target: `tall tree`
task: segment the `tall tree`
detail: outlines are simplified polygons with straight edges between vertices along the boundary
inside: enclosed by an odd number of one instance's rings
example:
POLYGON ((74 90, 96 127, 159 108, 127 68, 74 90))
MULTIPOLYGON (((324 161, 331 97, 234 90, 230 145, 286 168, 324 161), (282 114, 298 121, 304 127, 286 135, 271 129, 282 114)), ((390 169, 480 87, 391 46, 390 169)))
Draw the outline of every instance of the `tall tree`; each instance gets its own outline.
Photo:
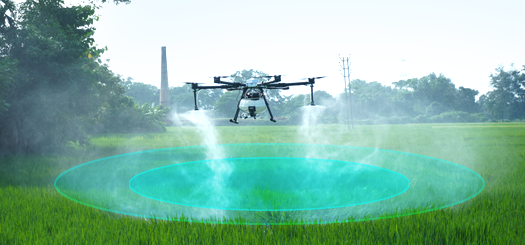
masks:
MULTIPOLYGON (((11 34, 15 34, 12 32, 16 31, 16 8, 14 2, 11 0, 0 0, 0 32, 2 36, 0 40, 4 41, 11 34)), ((2 48, 6 48, 3 45, 2 48)))
MULTIPOLYGON (((103 51, 93 46, 93 21, 97 18, 94 14, 95 7, 90 5, 66 7, 62 0, 28 0, 15 11, 18 15, 8 32, 3 21, 0 51, 2 69, 0 87, 10 87, 0 93, 2 97, 3 114, 0 118, 0 153, 11 152, 43 152, 61 150, 71 143, 83 145, 89 141, 85 131, 95 125, 103 125, 105 119, 112 118, 106 122, 112 123, 123 118, 120 113, 103 113, 109 111, 116 112, 115 108, 130 108, 129 98, 124 96, 125 89, 121 84, 121 79, 110 71, 106 65, 102 65, 98 58, 103 51)), ((144 115, 151 112, 138 108, 134 112, 140 111, 144 115)))
POLYGON ((501 66, 496 69, 496 73, 491 75, 490 85, 494 90, 487 93, 486 97, 484 97, 485 108, 490 116, 494 119, 510 119, 525 118, 525 65, 523 70, 512 69, 507 71, 501 66))
POLYGON ((13 60, 17 60, 17 72, 14 78, 16 82, 5 99, 11 105, 0 123, 0 129, 1 151, 22 152, 29 152, 53 150, 61 147, 71 141, 83 144, 87 139, 82 127, 81 118, 86 117, 96 108, 89 101, 96 101, 96 94, 88 91, 99 90, 102 84, 96 84, 89 68, 89 63, 94 62, 87 57, 92 53, 96 56, 97 51, 92 45, 94 10, 91 6, 83 6, 64 7, 63 2, 58 0, 42 0, 38 1, 27 1, 21 5, 19 25, 22 27, 16 30, 16 35, 11 35, 5 38, 2 49, 2 56, 9 57, 13 60))
POLYGON ((132 78, 128 77, 122 84, 126 90, 125 94, 133 99, 137 103, 142 104, 147 103, 151 105, 153 104, 158 105, 160 96, 160 89, 154 85, 146 84, 138 82, 133 82, 132 78))
POLYGON ((14 3, 10 0, 0 0, 0 70, 0 115, 2 115, 4 111, 7 111, 9 106, 5 99, 14 84, 14 76, 16 73, 16 61, 11 60, 7 55, 9 51, 10 46, 7 40, 13 38, 16 34, 16 22, 15 11, 16 9, 14 3))
MULTIPOLYGON (((193 93, 191 89, 191 85, 188 84, 181 87, 170 87, 169 93, 170 95, 171 107, 173 112, 180 113, 186 112, 194 109, 194 102, 193 93)), ((199 94, 200 96, 200 91, 199 94)))
POLYGON ((480 93, 476 90, 474 90, 469 88, 465 88, 461 86, 458 90, 457 95, 456 105, 455 107, 456 111, 461 111, 469 113, 476 113, 480 112, 479 107, 476 103, 476 99, 475 97, 480 93))
POLYGON ((391 107, 391 100, 393 92, 389 86, 385 86, 377 82, 372 82, 368 83, 363 80, 356 79, 351 81, 351 85, 353 93, 354 110, 355 112, 354 114, 356 118, 361 119, 373 119, 376 117, 390 117, 392 112, 391 107))
POLYGON ((5 99, 5 98, 9 93, 11 89, 14 84, 14 78, 16 67, 16 62, 12 61, 7 57, 3 57, 5 58, 0 58, 0 116, 6 111, 7 111, 10 105, 5 99))

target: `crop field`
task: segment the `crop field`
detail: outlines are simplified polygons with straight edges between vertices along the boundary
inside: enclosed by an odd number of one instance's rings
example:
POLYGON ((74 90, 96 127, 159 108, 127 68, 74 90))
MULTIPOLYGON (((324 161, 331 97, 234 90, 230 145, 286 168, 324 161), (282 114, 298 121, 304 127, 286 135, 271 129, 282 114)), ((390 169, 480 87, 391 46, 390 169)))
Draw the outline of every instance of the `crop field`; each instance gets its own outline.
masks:
MULTIPOLYGON (((0 158, 0 244, 398 244, 525 244, 525 123, 482 123, 473 124, 358 125, 348 131, 346 125, 286 126, 227 126, 214 128, 170 127, 166 133, 147 134, 93 135, 90 146, 54 155, 6 156, 0 158), (67 198, 55 189, 55 184, 72 183, 83 178, 85 182, 96 183, 96 175, 67 175, 55 182, 59 176, 67 170, 95 160, 134 152, 168 148, 205 145, 211 144, 229 145, 228 154, 237 150, 242 158, 244 144, 255 147, 254 154, 262 157, 273 151, 280 152, 273 144, 289 147, 305 145, 337 146, 379 149, 389 152, 401 152, 450 162, 469 169, 480 175, 484 185, 461 185, 456 182, 438 184, 443 192, 475 192, 482 189, 480 193, 457 204, 439 209, 409 210, 403 213, 389 212, 370 219, 351 219, 322 223, 280 222, 287 212, 255 212, 235 211, 241 217, 228 217, 239 222, 211 223, 186 217, 154 217, 131 215, 115 212, 111 207, 112 200, 102 200, 104 191, 90 190, 67 192, 72 197, 93 201, 89 206, 67 198), (266 224, 243 223, 247 218, 269 220, 266 224)), ((315 199, 322 208, 325 193, 315 189, 324 183, 312 182, 308 184, 309 197, 266 188, 241 189, 242 196, 250 197, 245 204, 258 210, 284 205, 292 209, 315 199)), ((97 169, 101 175, 111 174, 115 180, 126 175, 138 176, 128 183, 137 192, 162 199, 165 193, 154 187, 139 184, 161 176, 156 172, 145 172, 146 166, 136 170, 134 166, 119 172, 104 168, 97 169)), ((411 179, 410 188, 418 188, 444 173, 440 166, 418 170, 421 177, 414 181, 411 172, 395 165, 386 163, 379 166, 399 172, 411 179)), ((269 163, 261 161, 260 166, 269 167, 262 172, 240 167, 238 179, 232 179, 236 186, 248 184, 256 173, 264 177, 271 172, 269 163)), ((343 172, 337 161, 347 157, 342 152, 331 157, 329 172, 343 172)), ((208 172, 199 164, 189 165, 183 170, 207 176, 208 172)), ((204 205, 215 209, 220 204, 226 209, 237 209, 236 203, 223 201, 204 205)), ((151 169, 163 169, 163 173, 179 170, 151 161, 147 167, 151 169)), ((281 152, 306 154, 314 151, 306 146, 300 149, 286 148, 281 152)), ((293 170, 295 165, 284 166, 287 162, 277 157, 272 164, 283 165, 280 169, 293 170)), ((394 197, 372 205, 400 205, 394 197)), ((458 171, 448 170, 445 177, 463 180, 458 171)), ((449 197, 442 197, 424 205, 438 207, 449 197)), ((140 209, 140 203, 132 200, 129 208, 123 210, 140 209)), ((411 200, 429 194, 422 188, 411 200)), ((401 181, 395 193, 405 190, 406 182, 401 181)), ((185 153, 193 157, 196 153, 189 150, 185 153)), ((185 190, 173 190, 187 196, 185 190)), ((336 209, 320 209, 321 213, 336 209)), ((283 175, 282 180, 293 176, 283 175)), ((342 198, 345 203, 354 201, 342 198)), ((375 165, 373 157, 369 165, 375 165)), ((285 190, 292 188, 283 184, 285 190)))

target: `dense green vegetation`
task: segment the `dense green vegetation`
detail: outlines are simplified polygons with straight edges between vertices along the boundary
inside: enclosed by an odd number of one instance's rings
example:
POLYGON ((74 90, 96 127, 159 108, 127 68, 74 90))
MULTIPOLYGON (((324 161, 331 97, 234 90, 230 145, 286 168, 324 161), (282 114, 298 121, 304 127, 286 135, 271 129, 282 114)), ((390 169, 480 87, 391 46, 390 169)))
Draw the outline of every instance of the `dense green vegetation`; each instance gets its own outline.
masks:
POLYGON ((110 134, 93 136, 91 141, 94 145, 60 154, 48 155, 4 156, 0 160, 0 244, 73 243, 103 244, 124 243, 149 243, 206 244, 215 243, 238 244, 253 243, 306 244, 310 243, 321 244, 364 243, 368 244, 413 243, 442 244, 446 243, 499 244, 519 244, 525 242, 525 205, 523 201, 525 197, 525 124, 520 123, 478 124, 439 124, 359 126, 350 131, 339 125, 322 125, 308 129, 294 126, 268 127, 218 127, 218 143, 269 142, 334 144, 381 148, 430 156, 457 163, 478 172, 486 181, 485 190, 473 199, 452 207, 432 212, 402 217, 360 222, 322 225, 269 226, 224 225, 175 222, 136 218, 102 211, 72 202, 56 192, 53 187, 54 179, 66 169, 91 160, 123 153, 150 149, 202 144, 202 138, 195 128, 187 127, 170 128, 164 133, 134 134, 110 134))
MULTIPOLYGON (((121 78, 108 69, 108 65, 103 63, 98 57, 107 49, 94 46, 93 34, 95 30, 92 23, 99 18, 95 15, 96 5, 66 6, 63 0, 29 0, 17 5, 10 0, 0 0, 0 154, 15 153, 55 152, 66 149, 68 145, 86 145, 88 141, 87 133, 144 132, 165 131, 163 118, 167 108, 137 105, 130 97, 125 96, 121 78)), ((129 0, 115 0, 114 2, 129 2, 129 0)))

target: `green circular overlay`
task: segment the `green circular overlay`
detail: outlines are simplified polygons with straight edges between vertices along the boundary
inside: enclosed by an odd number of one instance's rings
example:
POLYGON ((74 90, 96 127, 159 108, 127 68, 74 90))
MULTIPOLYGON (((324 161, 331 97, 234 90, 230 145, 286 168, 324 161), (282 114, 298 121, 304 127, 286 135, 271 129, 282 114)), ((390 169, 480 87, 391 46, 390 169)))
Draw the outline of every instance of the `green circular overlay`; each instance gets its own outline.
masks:
POLYGON ((149 198, 174 204, 205 208, 232 210, 261 211, 285 211, 319 209, 342 207, 363 204, 386 199, 400 194, 409 188, 409 182, 407 178, 393 171, 371 166, 340 161, 298 158, 235 158, 227 159, 209 160, 169 165, 144 172, 132 178, 129 183, 130 188, 137 193, 149 198))
POLYGON ((445 208, 468 200, 481 192, 485 184, 480 175, 465 167, 439 159, 407 153, 369 148, 328 145, 298 144, 229 144, 170 148, 131 153, 104 158, 82 164, 66 171, 56 178, 55 187, 60 194, 74 201, 91 207, 122 214, 151 218, 197 222, 236 224, 299 224, 349 222, 402 216, 445 208))

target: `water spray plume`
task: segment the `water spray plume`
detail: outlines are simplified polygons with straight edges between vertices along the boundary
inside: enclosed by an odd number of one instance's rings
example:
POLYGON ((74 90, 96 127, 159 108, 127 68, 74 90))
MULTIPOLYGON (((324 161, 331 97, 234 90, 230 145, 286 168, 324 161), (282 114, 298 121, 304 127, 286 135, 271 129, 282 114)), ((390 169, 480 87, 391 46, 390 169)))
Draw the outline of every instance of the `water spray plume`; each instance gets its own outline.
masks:
MULTIPOLYGON (((192 124, 194 128, 198 131, 201 138, 201 144, 207 146, 206 159, 225 159, 224 151, 218 143, 218 133, 212 122, 210 115, 213 112, 204 110, 194 110, 178 115, 173 119, 176 120, 181 117, 192 124)), ((202 185, 212 186, 216 195, 213 196, 214 200, 211 201, 215 202, 228 203, 229 201, 224 194, 223 186, 233 171, 231 165, 227 162, 206 161, 206 163, 214 174, 204 179, 205 183, 202 185)))

